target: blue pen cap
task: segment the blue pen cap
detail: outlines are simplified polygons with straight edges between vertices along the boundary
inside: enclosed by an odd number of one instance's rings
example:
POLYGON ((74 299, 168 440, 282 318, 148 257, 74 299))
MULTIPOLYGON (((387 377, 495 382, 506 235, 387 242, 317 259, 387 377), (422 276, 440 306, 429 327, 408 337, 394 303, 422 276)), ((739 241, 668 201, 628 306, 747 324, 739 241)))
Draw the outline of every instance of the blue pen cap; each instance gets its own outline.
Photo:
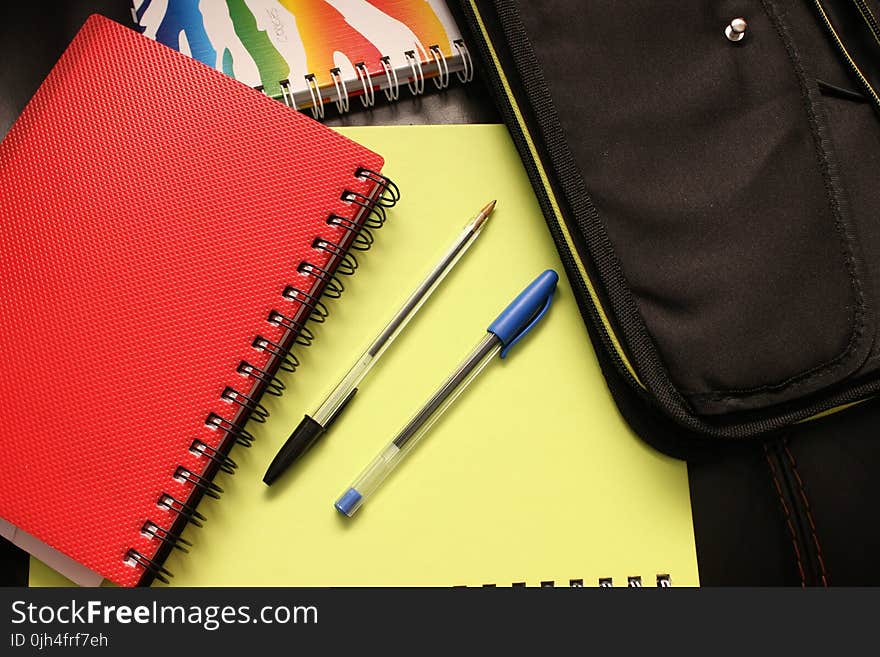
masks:
POLYGON ((497 336, 501 341, 504 347, 500 354, 503 359, 511 347, 533 328, 544 315, 548 309, 553 297, 559 278, 557 273, 553 269, 548 269, 541 274, 508 305, 505 309, 489 326, 487 330, 497 336))

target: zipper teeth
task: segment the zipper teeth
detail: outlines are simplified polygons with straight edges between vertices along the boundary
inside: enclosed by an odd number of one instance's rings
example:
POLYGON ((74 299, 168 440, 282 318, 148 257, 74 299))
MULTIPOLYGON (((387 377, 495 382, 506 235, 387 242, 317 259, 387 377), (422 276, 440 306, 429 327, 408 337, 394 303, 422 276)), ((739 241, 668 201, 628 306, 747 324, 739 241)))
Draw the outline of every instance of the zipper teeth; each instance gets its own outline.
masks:
MULTIPOLYGON (((880 109, 880 97, 857 65, 840 38, 823 6, 821 0, 814 0, 815 5, 820 14, 822 20, 835 42, 837 46, 847 61, 850 67, 859 79, 871 97, 874 104, 880 109)), ((861 0, 855 0, 858 7, 861 0)), ((869 9, 868 13, 873 17, 869 9)))
POLYGON ((548 226, 555 242, 559 246, 560 256, 568 270, 580 273, 583 291, 588 302, 584 304, 593 323, 599 333, 605 347, 618 369, 632 385, 644 389, 645 387, 638 377, 611 325, 584 264, 577 258, 574 243, 563 222, 561 211, 535 145, 525 124, 525 120, 515 101, 482 17, 474 1, 470 0, 470 5, 483 37, 483 42, 488 50, 495 75, 490 80, 498 93, 498 97, 503 99, 508 114, 514 118, 519 137, 527 147, 530 155, 527 165, 541 181, 541 195, 548 206, 552 209, 552 213, 546 213, 548 226))
POLYGON ((869 7, 864 0, 853 0, 853 1, 869 28, 875 40, 880 46, 880 25, 869 7))

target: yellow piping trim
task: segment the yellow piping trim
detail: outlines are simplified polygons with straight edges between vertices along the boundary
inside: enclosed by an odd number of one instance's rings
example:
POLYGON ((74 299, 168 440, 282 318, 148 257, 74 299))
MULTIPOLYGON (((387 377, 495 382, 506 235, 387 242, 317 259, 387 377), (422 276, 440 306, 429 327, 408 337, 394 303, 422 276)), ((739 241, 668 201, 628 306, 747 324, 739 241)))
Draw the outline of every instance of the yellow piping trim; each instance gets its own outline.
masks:
POLYGON ((879 45, 880 43, 880 36, 873 28, 871 21, 877 22, 869 6, 863 2, 857 2, 855 3, 866 24, 867 24, 872 35, 879 45))
POLYGON ((815 0, 816 5, 822 15, 824 21, 841 49, 851 65, 871 95, 875 103, 880 107, 880 98, 859 68, 845 46, 839 35, 835 29, 820 0, 815 0))
POLYGON ((474 0, 470 0, 470 4, 490 53, 496 70, 500 78, 528 147, 536 166, 560 228, 580 274, 586 285, 594 306, 614 347, 629 373, 641 387, 646 388, 640 380, 624 351, 607 317, 585 267, 580 259, 572 238, 568 230, 549 180, 538 153, 513 94, 506 76, 503 71, 498 57, 474 0))
POLYGON ((796 422, 796 424, 801 424, 820 419, 837 413, 870 400, 871 397, 836 406, 796 422))
MULTIPOLYGON (((472 9, 490 53, 494 64, 535 163, 569 250, 586 285, 594 305, 614 347, 630 374, 641 387, 645 387, 637 375, 613 330, 595 291, 590 278, 579 256, 567 227, 538 153, 516 101, 484 23, 474 0, 469 0, 472 9)), ((810 422, 842 411, 867 401, 869 398, 837 406, 800 420, 796 424, 810 422)), ((861 74, 830 22, 821 3, 816 3, 831 30, 850 62, 861 76, 861 74)), ((878 103, 880 101, 870 85, 863 79, 878 103)))

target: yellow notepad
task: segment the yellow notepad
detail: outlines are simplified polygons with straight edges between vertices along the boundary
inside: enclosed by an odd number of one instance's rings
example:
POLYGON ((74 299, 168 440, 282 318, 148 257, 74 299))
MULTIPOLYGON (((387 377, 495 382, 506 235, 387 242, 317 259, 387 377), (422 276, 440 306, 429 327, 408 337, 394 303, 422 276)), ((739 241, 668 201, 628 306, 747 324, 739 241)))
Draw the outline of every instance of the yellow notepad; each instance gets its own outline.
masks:
MULTIPOLYGON (((645 586, 656 586, 658 575, 670 575, 672 585, 699 584, 685 464, 657 453, 638 439, 622 420, 606 387, 561 264, 513 144, 503 125, 348 128, 341 132, 387 157, 387 174, 399 184, 403 195, 369 253, 362 255, 357 276, 347 278, 344 299, 331 303, 328 323, 314 326, 315 345, 298 351, 302 367, 287 377, 284 397, 263 399, 273 414, 266 425, 248 425, 258 439, 250 450, 236 447, 232 454, 240 466, 235 476, 219 475, 217 482, 226 490, 221 501, 206 499, 199 508, 209 519, 203 528, 189 527, 184 536, 195 544, 190 554, 175 553, 165 565, 175 574, 173 585, 208 586, 483 585, 596 583, 609 577, 617 587, 638 576, 645 586), (491 364, 355 518, 343 518, 332 503, 483 336, 489 323, 536 275, 548 267, 561 275, 556 298, 546 318, 507 358, 491 364), (366 379, 357 397, 317 446, 271 489, 260 481, 269 462, 304 413, 313 411, 472 216, 493 197, 499 203, 484 233, 366 379)), ((61 578, 32 559, 31 585, 63 585, 61 578)))

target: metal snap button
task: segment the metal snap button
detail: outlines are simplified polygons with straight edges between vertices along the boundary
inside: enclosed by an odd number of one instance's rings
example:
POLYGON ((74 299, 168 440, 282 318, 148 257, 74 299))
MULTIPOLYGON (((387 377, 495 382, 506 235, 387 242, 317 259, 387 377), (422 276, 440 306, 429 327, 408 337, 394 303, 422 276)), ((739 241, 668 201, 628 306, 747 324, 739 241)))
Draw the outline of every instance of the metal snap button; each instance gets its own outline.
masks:
POLYGON ((725 35, 730 42, 740 42, 745 36, 748 25, 745 19, 740 17, 732 20, 729 25, 725 29, 725 35))

